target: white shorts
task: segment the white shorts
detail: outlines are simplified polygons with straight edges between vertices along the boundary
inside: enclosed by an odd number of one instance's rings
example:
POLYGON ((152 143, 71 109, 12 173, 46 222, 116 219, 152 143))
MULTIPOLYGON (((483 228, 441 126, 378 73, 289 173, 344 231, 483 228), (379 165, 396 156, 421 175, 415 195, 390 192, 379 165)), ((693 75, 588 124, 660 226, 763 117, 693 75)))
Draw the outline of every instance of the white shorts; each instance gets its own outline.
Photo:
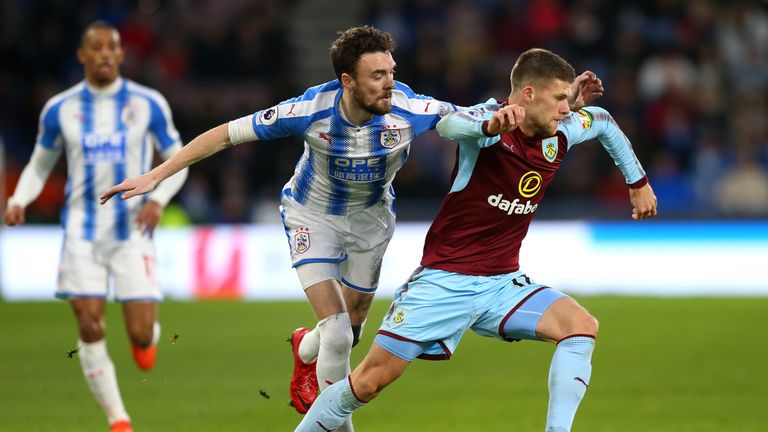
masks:
POLYGON ((373 293, 377 289, 383 256, 394 232, 395 216, 390 198, 386 198, 376 204, 358 212, 343 216, 326 215, 315 212, 300 204, 291 197, 284 193, 282 197, 280 209, 289 244, 293 268, 312 263, 324 263, 336 266, 337 272, 329 272, 321 269, 317 272, 298 272, 302 285, 304 289, 318 282, 332 278, 355 290, 366 293, 373 293))
POLYGON ((65 236, 61 256, 56 297, 63 298, 106 298, 108 295, 110 275, 113 281, 114 296, 117 301, 160 301, 162 296, 156 274, 156 259, 152 240, 145 237, 123 241, 100 241, 96 242, 65 236))

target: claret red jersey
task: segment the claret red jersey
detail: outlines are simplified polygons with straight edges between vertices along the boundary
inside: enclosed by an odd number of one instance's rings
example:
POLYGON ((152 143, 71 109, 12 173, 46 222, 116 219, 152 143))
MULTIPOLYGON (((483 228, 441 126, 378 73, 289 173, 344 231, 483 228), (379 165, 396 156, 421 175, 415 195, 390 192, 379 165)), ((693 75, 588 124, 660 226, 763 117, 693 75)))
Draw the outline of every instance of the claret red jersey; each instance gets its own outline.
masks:
POLYGON ((640 186, 647 181, 643 170, 635 156, 630 143, 607 112, 601 108, 591 107, 567 115, 561 122, 555 135, 548 137, 527 137, 519 128, 500 136, 488 136, 484 133, 487 121, 501 105, 489 102, 454 113, 439 121, 437 130, 445 138, 459 140, 456 163, 452 175, 452 189, 444 199, 439 211, 426 236, 422 266, 464 274, 487 276, 512 272, 519 270, 519 251, 534 216, 552 179, 569 149, 575 144, 597 137, 623 172, 628 184, 635 187, 640 186))

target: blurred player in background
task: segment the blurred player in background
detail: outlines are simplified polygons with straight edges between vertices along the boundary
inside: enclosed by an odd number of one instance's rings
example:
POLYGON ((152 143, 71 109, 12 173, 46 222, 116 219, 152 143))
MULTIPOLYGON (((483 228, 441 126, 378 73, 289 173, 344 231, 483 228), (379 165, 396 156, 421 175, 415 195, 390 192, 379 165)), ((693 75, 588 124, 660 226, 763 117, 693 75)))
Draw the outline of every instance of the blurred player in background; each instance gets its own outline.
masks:
POLYGON ((163 183, 151 194, 140 200, 114 202, 106 206, 98 206, 98 192, 127 177, 143 174, 150 169, 153 158, 153 145, 165 160, 183 148, 167 103, 159 92, 120 77, 120 69, 124 56, 118 31, 109 23, 97 21, 85 28, 77 55, 84 68, 85 80, 50 99, 42 110, 37 140, 31 159, 24 169, 4 215, 4 224, 11 226, 25 223, 25 207, 37 198, 62 151, 66 152, 68 172, 65 206, 62 211, 62 224, 65 230, 56 296, 71 301, 79 329, 79 354, 84 374, 92 393, 104 411, 113 431, 132 431, 132 426, 119 391, 114 367, 106 349, 104 313, 110 275, 113 282, 115 298, 121 302, 134 359, 141 369, 148 370, 154 366, 160 328, 157 319, 158 303, 162 297, 155 271, 155 253, 151 237, 166 204, 183 184, 188 171, 183 170, 163 183))
POLYGON ((656 198, 627 138, 604 109, 591 107, 571 113, 568 100, 575 98, 570 84, 574 79, 574 70, 565 60, 547 50, 533 49, 520 55, 511 73, 511 94, 504 102, 491 101, 445 116, 436 127, 442 137, 460 142, 451 191, 446 197, 426 237, 422 265, 398 291, 367 356, 349 377, 323 391, 296 431, 334 431, 354 410, 363 406, 401 375, 414 358, 449 359, 467 328, 481 335, 509 341, 524 339, 549 341, 556 344, 549 375, 550 400, 546 426, 548 432, 570 431, 576 410, 590 382, 592 354, 598 330, 597 321, 571 297, 533 281, 519 269, 518 256, 521 243, 545 191, 567 152, 575 145, 597 137, 614 160, 627 181, 634 219, 641 220, 656 215, 656 198))
MULTIPOLYGON (((292 177, 282 191, 280 209, 288 238, 293 265, 318 321, 315 329, 299 328, 291 336, 295 367, 290 387, 292 403, 298 412, 306 413, 320 390, 348 375, 350 350, 358 341, 378 282, 383 254, 393 234, 395 221, 393 179, 406 160, 414 137, 435 127, 441 116, 455 110, 454 106, 413 92, 408 86, 394 80, 396 64, 392 57, 396 43, 390 34, 367 26, 346 29, 331 46, 331 58, 337 79, 311 88, 302 95, 212 129, 191 141, 181 152, 145 175, 129 179, 106 192, 102 202, 121 191, 123 199, 152 191, 160 181, 195 162, 230 146, 252 141, 262 141, 289 136, 303 136, 305 149, 292 177)), ((341 430, 353 430, 349 421, 341 430)))

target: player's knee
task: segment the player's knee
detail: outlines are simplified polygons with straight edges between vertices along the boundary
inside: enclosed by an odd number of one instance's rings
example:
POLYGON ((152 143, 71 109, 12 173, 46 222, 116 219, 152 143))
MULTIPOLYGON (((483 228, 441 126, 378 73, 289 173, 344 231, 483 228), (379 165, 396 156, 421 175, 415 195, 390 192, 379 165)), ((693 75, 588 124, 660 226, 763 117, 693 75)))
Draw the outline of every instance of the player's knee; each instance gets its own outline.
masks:
POLYGON ((350 351, 353 343, 353 333, 350 322, 349 313, 343 312, 328 317, 322 320, 318 326, 320 334, 320 343, 323 348, 333 352, 342 353, 350 351))
POLYGON ((78 327, 79 336, 82 341, 89 343, 98 341, 104 338, 105 334, 104 322, 102 318, 84 311, 76 313, 76 316, 78 327))
POLYGON ((573 317, 569 331, 572 334, 585 334, 597 337, 599 328, 598 320, 585 310, 582 311, 582 312, 573 317))
POLYGON ((140 322, 130 322, 126 324, 129 338, 132 344, 141 348, 145 348, 151 345, 153 334, 153 329, 152 324, 147 325, 146 323, 140 322))

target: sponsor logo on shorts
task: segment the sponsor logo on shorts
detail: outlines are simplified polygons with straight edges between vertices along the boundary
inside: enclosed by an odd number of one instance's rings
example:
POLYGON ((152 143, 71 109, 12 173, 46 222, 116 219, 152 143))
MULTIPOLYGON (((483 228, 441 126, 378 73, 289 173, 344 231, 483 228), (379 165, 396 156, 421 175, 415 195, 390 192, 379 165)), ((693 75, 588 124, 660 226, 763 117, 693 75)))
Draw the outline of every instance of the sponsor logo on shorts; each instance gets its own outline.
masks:
POLYGON ((292 241, 292 245, 295 252, 301 254, 305 253, 310 248, 311 244, 311 240, 310 235, 309 228, 305 227, 302 227, 297 229, 293 235, 292 241))
POLYGON ((264 125, 271 125, 275 123, 278 118, 278 111, 276 107, 273 107, 262 111, 259 116, 259 122, 264 125))

